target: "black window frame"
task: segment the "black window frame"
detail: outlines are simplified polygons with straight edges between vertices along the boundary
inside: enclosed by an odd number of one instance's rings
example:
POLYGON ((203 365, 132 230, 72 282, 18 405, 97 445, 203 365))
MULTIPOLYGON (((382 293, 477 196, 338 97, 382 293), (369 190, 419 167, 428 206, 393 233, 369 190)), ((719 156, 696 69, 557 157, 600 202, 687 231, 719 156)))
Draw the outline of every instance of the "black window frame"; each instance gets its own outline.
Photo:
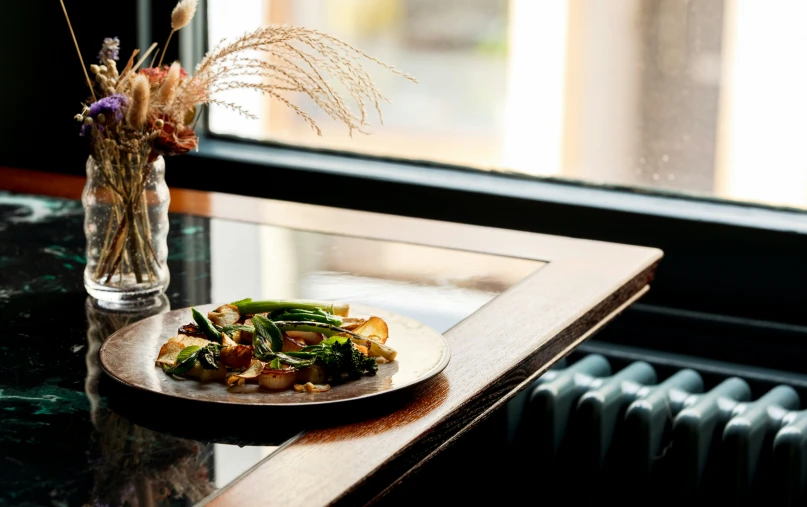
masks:
MULTIPOLYGON (((693 326, 710 330, 701 340, 713 345, 687 342, 683 351, 708 356, 734 356, 750 365, 766 345, 776 343, 798 351, 807 336, 807 313, 801 308, 801 289, 807 274, 799 253, 807 251, 807 212, 803 210, 655 191, 501 172, 492 172, 420 160, 407 160, 244 139, 211 133, 204 118, 199 127, 199 152, 169 160, 168 183, 173 186, 462 223, 656 247, 666 252, 649 295, 631 309, 627 322, 662 323, 667 331, 658 340, 658 348, 675 346, 678 333, 693 326), (744 336, 741 351, 733 351, 737 334, 744 336), (712 349, 718 341, 727 347, 723 352, 712 349), (346 195, 361 196, 356 199, 345 199, 346 195)), ((181 35, 182 62, 199 61, 205 50, 207 20, 204 2, 200 3, 199 20, 181 35)), ((148 13, 154 36, 163 30, 171 6, 152 4, 148 13)), ((772 362, 777 367, 800 371, 795 357, 772 362)), ((152 35, 141 29, 141 36, 152 35)))

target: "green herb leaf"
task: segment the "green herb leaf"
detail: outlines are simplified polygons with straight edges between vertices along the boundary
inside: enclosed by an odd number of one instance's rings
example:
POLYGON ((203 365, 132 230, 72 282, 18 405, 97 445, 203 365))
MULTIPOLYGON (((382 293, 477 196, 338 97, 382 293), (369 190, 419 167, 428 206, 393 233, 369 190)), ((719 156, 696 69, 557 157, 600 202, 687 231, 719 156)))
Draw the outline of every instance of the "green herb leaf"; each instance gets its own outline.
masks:
POLYGON ((262 361, 266 361, 270 358, 272 353, 271 346, 268 340, 264 337, 260 335, 256 332, 253 336, 253 353, 256 358, 262 361))
POLYGON ((351 339, 346 336, 332 336, 327 338, 320 343, 326 345, 331 345, 338 344, 343 345, 351 339))
POLYGON ((229 335, 236 331, 245 331, 251 333, 255 333, 255 327, 241 324, 232 324, 221 327, 217 326, 216 328, 220 331, 229 335))
POLYGON ((332 336, 315 345, 304 347, 300 352, 287 352, 289 356, 301 358, 315 356, 315 362, 323 367, 329 382, 337 383, 349 379, 356 379, 365 374, 372 375, 376 373, 378 368, 375 359, 366 356, 359 351, 349 337, 341 336, 332 336))
POLYGON ((195 359, 196 355, 201 348, 200 346, 192 345, 182 349, 178 354, 176 364, 178 365, 188 361, 192 358, 195 359))
POLYGON ((301 368, 313 365, 317 359, 316 355, 311 353, 293 352, 286 353, 280 352, 269 352, 264 360, 271 360, 270 363, 277 360, 282 364, 293 366, 297 368, 301 368))
POLYGON ((198 359, 204 369, 217 370, 220 368, 220 355, 222 346, 218 344, 210 344, 201 350, 198 355, 198 359))
POLYGON ((254 356, 261 360, 266 360, 271 352, 279 353, 282 349, 283 343, 282 333, 278 327, 270 320, 260 315, 253 316, 253 323, 255 327, 255 332, 253 338, 254 356))
POLYGON ((174 367, 163 366, 164 372, 174 375, 182 375, 191 369, 194 365, 201 347, 197 346, 189 346, 182 349, 179 353, 174 367))
POLYGON ((275 357, 272 361, 269 362, 269 368, 272 369, 277 370, 282 368, 281 362, 279 358, 275 357))

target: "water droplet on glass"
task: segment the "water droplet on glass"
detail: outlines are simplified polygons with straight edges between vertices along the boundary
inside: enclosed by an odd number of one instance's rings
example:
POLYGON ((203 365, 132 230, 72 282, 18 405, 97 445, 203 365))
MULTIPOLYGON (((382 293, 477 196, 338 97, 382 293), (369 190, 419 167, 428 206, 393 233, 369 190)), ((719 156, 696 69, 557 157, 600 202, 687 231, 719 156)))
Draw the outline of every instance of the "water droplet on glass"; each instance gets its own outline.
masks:
POLYGON ((646 163, 646 161, 644 157, 641 157, 639 161, 642 165, 646 163))
POLYGON ((675 175, 673 174, 668 174, 668 180, 670 181, 674 181, 675 179, 675 175))
POLYGON ((664 154, 666 155, 662 155, 662 157, 661 157, 663 162, 668 162, 669 160, 669 159, 668 155, 664 154))
POLYGON ((660 175, 658 173, 654 173, 652 176, 652 177, 654 181, 658 181, 660 179, 660 175))

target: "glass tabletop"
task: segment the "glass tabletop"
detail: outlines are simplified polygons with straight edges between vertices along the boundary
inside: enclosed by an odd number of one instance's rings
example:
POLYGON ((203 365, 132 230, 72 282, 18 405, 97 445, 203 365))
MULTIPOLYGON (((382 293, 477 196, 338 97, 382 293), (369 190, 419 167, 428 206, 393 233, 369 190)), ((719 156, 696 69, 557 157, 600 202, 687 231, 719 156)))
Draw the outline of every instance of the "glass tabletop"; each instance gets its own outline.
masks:
MULTIPOLYGON (((258 224, 175 214, 170 217, 169 248, 170 287, 158 306, 136 313, 107 311, 86 295, 81 281, 84 262, 83 213, 80 202, 0 192, 0 306, 6 327, 0 369, 0 506, 192 505, 233 481, 300 431, 290 430, 278 435, 270 445, 255 445, 232 438, 227 442, 191 439, 180 431, 163 432, 135 423, 129 413, 116 408, 127 403, 99 367, 96 354, 104 339, 116 330, 147 316, 198 304, 227 302, 245 297, 331 299, 382 308, 414 318, 440 332, 445 332, 503 291, 543 266, 542 262, 424 246, 303 231, 258 224)), ((189 427, 205 422, 189 421, 189 427)))

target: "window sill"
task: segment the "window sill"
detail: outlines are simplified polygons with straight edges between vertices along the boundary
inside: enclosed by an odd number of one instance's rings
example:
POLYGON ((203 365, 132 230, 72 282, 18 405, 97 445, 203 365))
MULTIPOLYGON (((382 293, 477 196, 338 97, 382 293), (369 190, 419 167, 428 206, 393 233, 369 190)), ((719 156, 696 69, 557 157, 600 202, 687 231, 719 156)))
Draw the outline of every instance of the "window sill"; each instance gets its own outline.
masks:
MULTIPOLYGON (((369 158, 356 154, 308 150, 280 145, 261 145, 256 143, 209 137, 200 140, 200 152, 192 154, 196 165, 201 159, 212 164, 236 163, 251 174, 272 177, 271 173, 264 172, 267 168, 299 171, 365 181, 447 190, 472 195, 484 195, 592 209, 657 216, 681 220, 807 234, 807 213, 801 210, 732 202, 715 199, 671 195, 647 190, 566 181, 505 172, 494 172, 416 161, 405 161, 369 158)), ((269 197, 269 192, 254 188, 233 193, 247 193, 259 197, 269 197)))
POLYGON ((446 166, 377 159, 210 137, 200 140, 200 152, 168 161, 167 179, 170 186, 206 190, 438 220, 654 247, 666 252, 653 288, 645 299, 646 304, 694 311, 807 326, 807 315, 801 309, 804 266, 801 252, 807 251, 807 212, 666 195, 621 188, 602 187, 446 166))

